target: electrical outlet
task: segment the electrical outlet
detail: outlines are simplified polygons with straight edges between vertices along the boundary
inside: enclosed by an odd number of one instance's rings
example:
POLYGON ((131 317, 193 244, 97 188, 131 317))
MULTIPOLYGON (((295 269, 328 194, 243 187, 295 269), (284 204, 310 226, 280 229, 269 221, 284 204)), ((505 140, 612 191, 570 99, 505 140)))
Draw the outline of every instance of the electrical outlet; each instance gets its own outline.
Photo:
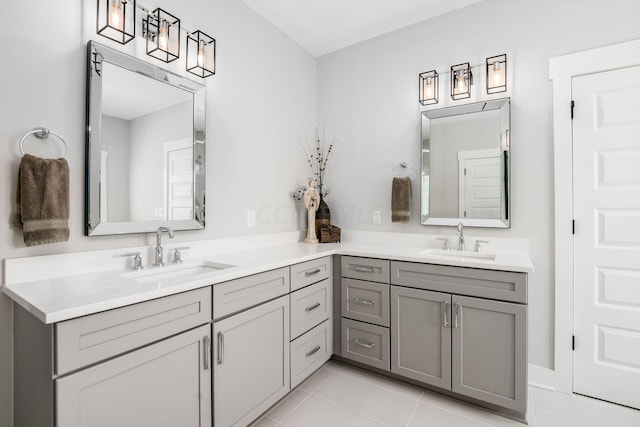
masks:
POLYGON ((379 210, 375 210, 373 211, 372 220, 373 224, 380 225, 381 223, 381 211, 379 210))
POLYGON ((250 227, 255 227, 256 225, 256 211, 252 210, 248 210, 250 211, 247 211, 247 226, 250 227))

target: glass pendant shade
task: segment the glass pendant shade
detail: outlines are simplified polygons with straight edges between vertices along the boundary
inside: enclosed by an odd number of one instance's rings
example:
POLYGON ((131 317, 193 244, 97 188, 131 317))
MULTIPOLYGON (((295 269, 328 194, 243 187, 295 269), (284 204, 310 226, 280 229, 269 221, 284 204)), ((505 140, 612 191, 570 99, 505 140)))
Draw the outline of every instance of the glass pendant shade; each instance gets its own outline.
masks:
POLYGON ((419 102, 423 105, 429 105, 438 103, 438 98, 439 82, 438 73, 434 70, 426 72, 419 74, 419 102))
POLYGON ((506 54, 495 56, 486 59, 486 79, 487 93, 490 94, 504 92, 507 90, 507 61, 506 54))
POLYGON ((135 0, 98 0, 97 5, 96 30, 97 34, 123 44, 127 43, 135 38, 135 26, 136 4, 135 0))
POLYGON ((186 71, 196 75, 202 78, 208 77, 215 74, 216 58, 216 40, 199 30, 187 35, 186 71))
POLYGON ((161 8, 157 8, 153 12, 149 13, 143 21, 143 25, 146 36, 146 48, 147 54, 160 60, 168 63, 178 59, 180 52, 180 20, 176 17, 168 13, 161 8))
POLYGON ((452 66, 451 67, 451 96, 453 100, 469 98, 471 95, 471 86, 473 82, 472 74, 469 62, 452 66))

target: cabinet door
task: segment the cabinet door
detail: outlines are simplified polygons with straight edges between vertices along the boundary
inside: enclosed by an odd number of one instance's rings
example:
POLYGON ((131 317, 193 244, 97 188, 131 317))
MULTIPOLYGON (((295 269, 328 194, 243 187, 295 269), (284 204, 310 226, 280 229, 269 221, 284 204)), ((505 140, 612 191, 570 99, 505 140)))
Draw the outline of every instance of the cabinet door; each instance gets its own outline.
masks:
POLYGON ((56 380, 56 425, 67 427, 156 427, 167 426, 202 427, 211 425, 211 393, 210 326, 206 325, 181 334, 111 360, 56 380))
POLYGON ((428 384, 447 389, 451 389, 451 338, 450 315, 451 294, 391 286, 391 371, 400 375, 428 384))
POLYGON ((526 412, 527 363, 526 344, 526 306, 517 304, 453 295, 452 300, 452 322, 453 368, 452 391, 520 412, 526 412))
POLYGON ((214 415, 215 427, 246 426, 290 391, 289 362, 289 297, 288 295, 214 323, 213 327, 214 345, 214 415))

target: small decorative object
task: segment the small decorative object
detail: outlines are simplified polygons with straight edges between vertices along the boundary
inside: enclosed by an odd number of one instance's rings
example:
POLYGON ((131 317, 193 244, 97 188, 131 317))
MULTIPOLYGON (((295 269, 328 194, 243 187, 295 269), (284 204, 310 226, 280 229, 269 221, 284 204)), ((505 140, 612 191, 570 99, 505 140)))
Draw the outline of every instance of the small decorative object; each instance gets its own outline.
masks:
POLYGON ((321 243, 325 243, 340 242, 341 233, 341 229, 338 227, 330 225, 320 227, 319 242, 321 243))
POLYGON ((310 179, 308 183, 308 187, 305 193, 304 198, 305 207, 308 213, 308 227, 307 238, 303 241, 306 243, 318 243, 315 225, 315 215, 320 203, 320 196, 316 188, 316 182, 314 179, 310 179))

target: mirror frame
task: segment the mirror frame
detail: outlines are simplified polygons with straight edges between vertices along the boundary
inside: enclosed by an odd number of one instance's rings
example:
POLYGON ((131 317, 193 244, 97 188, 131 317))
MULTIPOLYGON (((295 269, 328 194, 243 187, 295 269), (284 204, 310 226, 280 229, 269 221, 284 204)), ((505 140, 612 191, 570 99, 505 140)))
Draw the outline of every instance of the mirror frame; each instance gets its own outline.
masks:
POLYGON ((420 196, 420 219, 422 225, 456 226, 461 223, 466 227, 511 228, 511 213, 510 206, 511 196, 510 192, 511 174, 511 164, 510 121, 510 98, 501 98, 497 99, 437 109, 425 110, 421 111, 421 147, 420 160, 422 165, 425 139, 430 140, 430 132, 425 135, 423 134, 424 128, 423 120, 428 119, 435 119, 506 108, 508 116, 506 128, 501 129, 506 142, 506 161, 503 162, 503 172, 502 177, 506 182, 503 195, 505 202, 505 206, 501 208, 502 212, 502 219, 456 218, 445 218, 429 217, 425 220, 422 219, 422 207, 425 202, 422 197, 422 189, 423 181, 422 177, 423 169, 421 165, 420 196))
POLYGON ((176 230, 196 230, 205 228, 205 174, 206 166, 205 147, 206 143, 205 120, 205 86, 201 84, 95 42, 91 40, 87 45, 87 126, 86 130, 85 223, 85 235, 90 236, 155 232, 160 226, 168 226, 176 230), (193 174, 193 218, 189 220, 158 220, 127 222, 105 222, 100 220, 100 187, 102 116, 102 79, 100 72, 102 61, 106 61, 130 71, 192 93, 193 97, 193 159, 194 163, 193 174), (198 158, 202 159, 197 169, 195 164, 198 158))

